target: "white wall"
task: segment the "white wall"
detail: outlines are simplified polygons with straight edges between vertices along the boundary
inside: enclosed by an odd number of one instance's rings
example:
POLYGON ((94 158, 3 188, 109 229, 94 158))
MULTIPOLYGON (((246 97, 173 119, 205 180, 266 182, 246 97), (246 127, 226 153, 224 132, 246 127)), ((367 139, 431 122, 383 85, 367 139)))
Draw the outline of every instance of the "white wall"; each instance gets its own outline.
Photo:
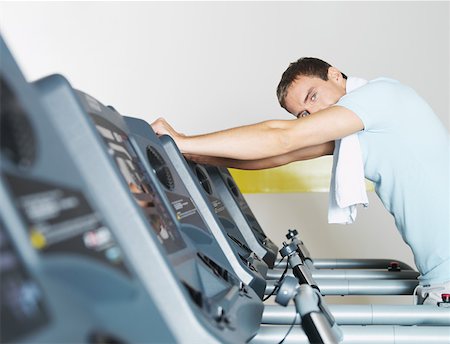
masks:
MULTIPOLYGON (((287 113, 277 105, 275 89, 282 73, 290 62, 302 56, 319 56, 348 74, 368 78, 383 76, 393 77, 412 86, 427 99, 445 124, 449 128, 449 2, 417 2, 191 2, 175 3, 166 2, 34 3, 0 3, 0 30, 19 62, 29 81, 53 73, 62 73, 76 87, 115 107, 123 113, 152 121, 158 116, 164 116, 179 130, 186 133, 200 133, 272 118, 288 118, 287 113)), ((398 235, 392 219, 374 194, 370 195, 371 208, 359 212, 357 224, 347 227, 327 225, 326 220, 327 195, 320 193, 297 194, 247 195, 248 200, 269 235, 279 244, 287 227, 300 227, 310 249, 316 257, 392 257, 413 264, 411 252, 398 235)))
POLYGON ((119 110, 151 120, 158 115, 164 115, 178 128, 187 132, 200 132, 272 118, 286 118, 287 113, 278 106, 275 95, 275 88, 288 63, 302 56, 320 56, 350 75, 365 77, 390 76, 412 85, 427 99, 448 124, 449 64, 449 3, 417 2, 187 2, 180 3, 162 2, 126 2, 27 3, 1 2, 0 7, 0 29, 30 80, 55 72, 66 76, 75 86, 92 94, 104 102, 114 104, 119 110))

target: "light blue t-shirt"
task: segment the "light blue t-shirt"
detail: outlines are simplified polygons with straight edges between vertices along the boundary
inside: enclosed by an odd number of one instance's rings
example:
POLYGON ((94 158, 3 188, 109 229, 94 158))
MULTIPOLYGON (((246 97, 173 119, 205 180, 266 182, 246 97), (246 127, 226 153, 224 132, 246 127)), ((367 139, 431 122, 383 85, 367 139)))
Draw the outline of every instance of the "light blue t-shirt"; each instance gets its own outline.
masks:
POLYGON ((386 208, 394 216, 396 225, 406 243, 410 246, 414 254, 416 264, 421 274, 419 278, 422 285, 446 282, 450 280, 450 147, 449 133, 428 104, 412 89, 395 80, 384 78, 378 78, 342 97, 336 105, 345 107, 355 113, 363 122, 364 130, 358 133, 363 157, 365 176, 374 183, 376 192, 386 208))

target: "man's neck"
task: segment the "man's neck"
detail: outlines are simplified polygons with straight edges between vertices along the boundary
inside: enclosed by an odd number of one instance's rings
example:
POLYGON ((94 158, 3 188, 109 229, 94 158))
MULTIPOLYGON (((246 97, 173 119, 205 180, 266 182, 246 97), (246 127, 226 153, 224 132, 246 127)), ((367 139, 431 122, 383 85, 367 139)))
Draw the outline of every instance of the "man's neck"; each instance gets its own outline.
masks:
POLYGON ((347 94, 347 79, 343 78, 342 77, 343 83, 343 87, 345 91, 345 94, 347 94))

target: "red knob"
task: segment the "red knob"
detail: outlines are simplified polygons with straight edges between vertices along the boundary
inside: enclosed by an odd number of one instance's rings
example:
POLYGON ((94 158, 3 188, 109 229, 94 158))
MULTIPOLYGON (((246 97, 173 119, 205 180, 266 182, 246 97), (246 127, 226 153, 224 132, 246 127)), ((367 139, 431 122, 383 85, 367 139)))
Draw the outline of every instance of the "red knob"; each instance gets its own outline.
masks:
POLYGON ((442 300, 445 303, 450 303, 450 294, 448 293, 444 293, 446 294, 441 294, 442 300))
POLYGON ((391 271, 400 271, 400 264, 398 262, 394 261, 393 261, 389 263, 388 270, 391 271))

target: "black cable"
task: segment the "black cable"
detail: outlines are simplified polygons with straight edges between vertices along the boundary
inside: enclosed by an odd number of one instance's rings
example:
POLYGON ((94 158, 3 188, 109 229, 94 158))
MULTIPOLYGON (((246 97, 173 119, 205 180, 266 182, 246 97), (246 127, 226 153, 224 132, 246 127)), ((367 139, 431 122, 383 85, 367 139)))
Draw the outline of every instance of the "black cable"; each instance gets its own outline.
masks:
POLYGON ((283 258, 275 265, 274 266, 275 269, 277 267, 284 261, 285 257, 281 257, 283 258))
POLYGON ((293 322, 292 322, 290 327, 283 339, 277 344, 283 344, 283 343, 291 331, 296 322, 297 318, 297 316, 300 314, 296 312, 293 322))
MULTIPOLYGON (((277 282, 275 287, 271 293, 264 298, 263 297, 263 301, 265 301, 275 294, 279 289, 280 287, 280 283, 284 278, 288 270, 289 266, 289 264, 287 264, 281 276, 277 282)), ((300 315, 296 312, 294 319, 289 328, 287 332, 283 338, 278 344, 283 344, 283 343, 291 331, 296 322, 297 318, 298 315, 300 315)), ((286 257, 286 256, 282 258, 282 260, 275 266, 278 266, 286 257)))
MULTIPOLYGON (((280 287, 280 283, 283 279, 288 270, 289 264, 287 264, 280 278, 279 279, 275 284, 275 286, 272 292, 261 300, 263 300, 263 302, 270 298, 272 296, 277 292, 280 287)), ((285 257, 284 256, 282 260, 284 260, 285 257)))

